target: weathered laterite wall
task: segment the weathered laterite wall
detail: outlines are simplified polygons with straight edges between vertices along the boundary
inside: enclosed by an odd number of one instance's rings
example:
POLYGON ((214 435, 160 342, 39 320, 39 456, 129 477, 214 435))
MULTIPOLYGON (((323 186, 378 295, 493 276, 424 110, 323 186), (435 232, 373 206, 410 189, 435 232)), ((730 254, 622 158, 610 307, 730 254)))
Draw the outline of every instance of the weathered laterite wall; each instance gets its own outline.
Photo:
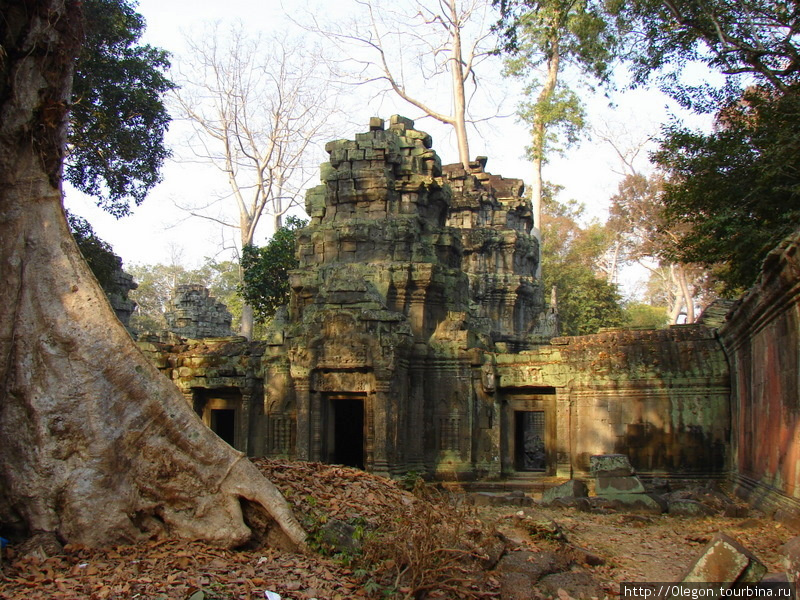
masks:
POLYGON ((734 479, 739 493, 753 502, 778 512, 779 516, 800 526, 800 230, 770 253, 764 263, 760 280, 744 297, 729 316, 720 332, 731 362, 733 435, 732 439, 734 479))

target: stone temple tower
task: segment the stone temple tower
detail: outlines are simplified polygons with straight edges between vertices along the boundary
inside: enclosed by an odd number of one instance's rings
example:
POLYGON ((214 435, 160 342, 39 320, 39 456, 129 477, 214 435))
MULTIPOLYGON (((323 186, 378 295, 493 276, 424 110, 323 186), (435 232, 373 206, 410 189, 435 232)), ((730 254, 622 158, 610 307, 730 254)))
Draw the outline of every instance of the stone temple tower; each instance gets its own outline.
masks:
POLYGON ((486 361, 493 352, 521 351, 554 332, 548 330, 541 287, 535 276, 540 249, 531 234, 531 204, 522 197, 522 182, 485 173, 486 160, 480 158, 464 169, 460 164, 442 167, 429 135, 415 129, 413 121, 395 115, 387 128, 381 119, 371 119, 369 132, 326 144, 331 160, 320 167, 321 185, 308 191, 305 205, 312 222, 298 233, 297 254, 300 265, 291 275, 291 301, 287 312, 276 320, 265 356, 265 454, 343 463, 394 476, 408 471, 490 473, 496 470, 496 440, 476 430, 493 430, 494 409, 490 397, 494 384, 486 361))

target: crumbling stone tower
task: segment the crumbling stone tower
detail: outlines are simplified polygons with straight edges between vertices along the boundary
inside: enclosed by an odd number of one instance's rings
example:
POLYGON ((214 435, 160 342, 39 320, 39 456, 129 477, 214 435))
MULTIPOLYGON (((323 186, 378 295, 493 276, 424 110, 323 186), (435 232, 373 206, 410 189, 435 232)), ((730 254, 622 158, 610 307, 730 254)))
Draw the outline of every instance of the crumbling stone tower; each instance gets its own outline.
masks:
POLYGON ((292 296, 287 316, 277 320, 266 354, 267 368, 265 454, 346 463, 391 475, 413 470, 457 472, 493 471, 496 451, 480 446, 492 436, 473 436, 474 428, 492 428, 491 407, 483 406, 480 382, 485 373, 482 350, 524 348, 541 332, 535 327, 544 310, 540 285, 533 279, 539 257, 536 241, 528 234, 532 225, 530 205, 521 198, 522 183, 484 173, 485 159, 474 162, 468 171, 459 166, 442 167, 428 134, 414 129, 414 122, 395 115, 386 130, 381 119, 371 119, 369 132, 326 145, 331 161, 321 166, 321 185, 308 191, 306 202, 311 224, 297 233, 299 268, 291 274, 292 296))
POLYGON ((164 314, 167 326, 167 330, 182 337, 196 339, 211 337, 223 337, 232 335, 231 327, 232 317, 226 306, 209 294, 209 290, 200 284, 180 284, 174 290, 164 314))

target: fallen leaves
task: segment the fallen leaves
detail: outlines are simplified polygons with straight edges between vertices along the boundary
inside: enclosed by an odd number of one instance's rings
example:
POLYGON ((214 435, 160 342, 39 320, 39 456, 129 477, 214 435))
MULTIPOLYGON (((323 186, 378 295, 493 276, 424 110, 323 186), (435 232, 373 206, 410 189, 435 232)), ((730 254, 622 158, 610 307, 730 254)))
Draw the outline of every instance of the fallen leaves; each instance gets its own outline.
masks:
POLYGON ((36 558, 22 558, 5 562, 5 576, 0 583, 0 597, 12 600, 100 600, 107 599, 187 600, 202 590, 204 600, 224 600, 263 598, 266 590, 274 590, 287 600, 307 600, 314 598, 350 597, 352 591, 359 586, 358 582, 335 563, 320 557, 288 554, 271 550, 247 551, 231 551, 209 546, 200 542, 170 540, 102 550, 73 546, 66 546, 63 554, 43 561, 36 558))

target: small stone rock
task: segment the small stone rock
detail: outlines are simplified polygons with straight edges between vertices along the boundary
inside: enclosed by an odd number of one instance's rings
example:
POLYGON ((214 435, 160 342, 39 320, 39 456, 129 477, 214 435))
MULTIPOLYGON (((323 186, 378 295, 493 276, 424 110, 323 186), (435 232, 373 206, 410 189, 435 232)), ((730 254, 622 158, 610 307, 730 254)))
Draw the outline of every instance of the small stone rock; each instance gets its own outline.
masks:
POLYGON ((352 553, 359 549, 361 544, 360 540, 356 539, 356 528, 349 524, 339 520, 331 519, 323 525, 320 531, 320 538, 323 543, 332 547, 335 551, 340 552, 352 553))
POLYGON ((643 494, 619 494, 611 496, 604 496, 610 501, 610 505, 618 510, 623 510, 627 512, 632 512, 650 514, 661 514, 667 510, 667 503, 657 495, 643 494))

